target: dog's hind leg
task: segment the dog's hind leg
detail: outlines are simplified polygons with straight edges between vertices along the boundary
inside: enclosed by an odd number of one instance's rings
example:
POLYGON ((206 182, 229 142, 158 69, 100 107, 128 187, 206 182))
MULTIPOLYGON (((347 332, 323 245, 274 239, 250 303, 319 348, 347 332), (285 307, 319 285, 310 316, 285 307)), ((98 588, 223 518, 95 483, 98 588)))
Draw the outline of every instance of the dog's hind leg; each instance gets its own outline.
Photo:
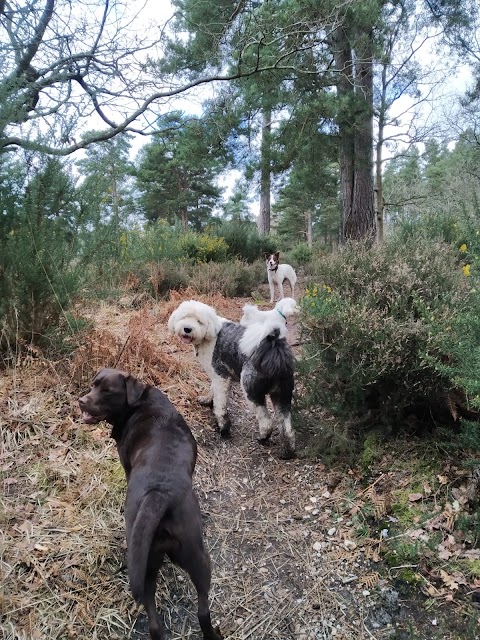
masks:
POLYGON ((155 558, 151 565, 148 566, 145 581, 143 602, 148 619, 149 625, 149 630, 152 640, 165 640, 164 628, 161 618, 156 609, 155 598, 157 579, 159 569, 164 555, 162 554, 155 558))
POLYGON ((198 604, 198 618, 202 631, 204 640, 224 640, 218 628, 214 629, 211 620, 211 615, 208 600, 211 582, 211 569, 209 555, 205 545, 201 529, 201 516, 197 500, 194 497, 195 503, 190 503, 190 507, 186 510, 188 514, 182 536, 182 544, 167 553, 173 561, 188 573, 197 592, 198 604))
POLYGON ((291 399, 291 395, 286 390, 284 394, 275 392, 270 394, 272 402, 280 427, 280 448, 281 446, 279 457, 282 459, 289 459, 295 456, 295 433, 291 421, 291 400, 289 400, 289 395, 291 399))
POLYGON ((289 279, 288 278, 291 290, 291 296, 294 300, 295 298, 295 293, 294 289, 295 285, 295 282, 289 279))
POLYGON ((280 277, 277 277, 277 282, 279 290, 279 298, 280 300, 284 298, 284 295, 283 282, 280 277))
POLYGON ((255 415, 257 419, 259 432, 258 442, 264 443, 268 441, 273 431, 273 425, 266 404, 266 397, 255 392, 255 387, 250 378, 250 373, 248 370, 244 369, 241 376, 241 387, 248 404, 249 408, 255 415))
POLYGON ((273 431, 273 426, 265 401, 263 404, 259 404, 251 403, 256 416, 258 423, 259 435, 258 440, 261 444, 267 442, 270 438, 273 431))
POLYGON ((217 375, 212 380, 213 406, 213 411, 220 433, 224 437, 228 437, 230 434, 230 420, 228 414, 227 407, 231 380, 217 375))

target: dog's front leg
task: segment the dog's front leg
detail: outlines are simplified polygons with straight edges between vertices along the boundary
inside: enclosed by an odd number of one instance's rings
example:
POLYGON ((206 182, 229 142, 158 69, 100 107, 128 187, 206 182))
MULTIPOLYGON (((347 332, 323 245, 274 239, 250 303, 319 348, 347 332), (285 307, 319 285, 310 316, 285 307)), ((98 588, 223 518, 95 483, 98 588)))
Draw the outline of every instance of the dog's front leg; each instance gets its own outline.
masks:
POLYGON ((270 293, 270 304, 274 302, 275 293, 274 295, 274 281, 272 273, 269 269, 268 272, 268 281, 270 293))
POLYGON ((280 300, 284 298, 283 282, 281 277, 277 275, 277 283, 279 290, 279 298, 280 300))
POLYGON ((213 411, 221 436, 226 437, 230 436, 230 420, 228 414, 227 408, 229 392, 231 381, 230 379, 221 377, 216 375, 212 380, 213 402, 213 411))
POLYGON ((213 386, 211 383, 210 388, 208 394, 204 396, 198 396, 197 400, 199 404, 203 406, 212 407, 213 405, 213 386))

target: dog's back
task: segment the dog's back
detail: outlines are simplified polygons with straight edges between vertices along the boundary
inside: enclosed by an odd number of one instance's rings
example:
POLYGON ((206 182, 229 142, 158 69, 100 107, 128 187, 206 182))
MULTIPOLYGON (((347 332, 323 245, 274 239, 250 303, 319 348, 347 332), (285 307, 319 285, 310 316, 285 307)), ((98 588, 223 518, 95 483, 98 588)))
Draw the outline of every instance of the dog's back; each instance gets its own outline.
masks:
MULTIPOLYGON (((146 465, 150 462, 156 461, 156 467, 166 464, 171 464, 174 458, 181 456, 183 462, 189 459, 188 467, 191 475, 194 469, 197 451, 196 442, 188 425, 182 416, 162 391, 154 387, 148 386, 143 394, 141 402, 123 426, 119 429, 115 424, 111 434, 115 439, 122 464, 126 470, 133 465, 132 455, 135 451, 135 459, 139 448, 143 450, 142 464, 146 465), (177 449, 180 443, 181 449, 177 449)), ((141 464, 138 459, 137 465, 141 464)))
POLYGON ((233 322, 226 322, 218 334, 212 358, 212 364, 216 373, 223 377, 228 377, 240 380, 243 370, 248 364, 248 369, 258 377, 260 377, 266 393, 273 387, 277 385, 279 378, 293 379, 294 360, 292 351, 285 338, 281 336, 281 330, 275 326, 265 335, 266 327, 265 323, 260 323, 246 327, 233 322), (246 350, 242 339, 252 333, 255 334, 246 350))
POLYGON ((216 373, 223 377, 228 377, 240 380, 242 370, 246 357, 239 348, 240 341, 245 331, 245 327, 233 322, 227 321, 223 325, 218 334, 212 356, 212 365, 216 373))
POLYGON ((156 553, 170 553, 173 543, 169 534, 177 509, 181 508, 186 496, 192 494, 192 476, 196 461, 197 445, 188 425, 165 395, 159 389, 147 387, 140 404, 127 421, 117 442, 118 453, 128 479, 125 513, 128 547, 127 551, 129 576, 132 592, 137 601, 143 601, 143 591, 149 556, 154 545, 156 553))

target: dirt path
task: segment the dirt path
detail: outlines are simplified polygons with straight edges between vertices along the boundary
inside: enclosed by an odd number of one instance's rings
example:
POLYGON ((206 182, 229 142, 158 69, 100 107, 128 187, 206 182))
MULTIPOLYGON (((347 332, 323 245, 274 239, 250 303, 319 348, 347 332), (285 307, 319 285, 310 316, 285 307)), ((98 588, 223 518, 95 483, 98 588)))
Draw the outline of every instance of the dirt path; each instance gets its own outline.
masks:
MULTIPOLYGON (((238 385, 233 385, 229 408, 232 421, 232 438, 224 442, 212 428, 208 411, 197 407, 189 418, 200 446, 195 481, 205 518, 205 532, 211 552, 213 573, 212 610, 226 637, 240 640, 273 638, 311 640, 327 638, 350 639, 391 637, 390 613, 398 609, 397 595, 386 585, 379 584, 378 576, 348 534, 349 524, 336 508, 340 502, 344 513, 343 494, 332 491, 332 483, 341 484, 320 462, 307 462, 301 459, 286 462, 278 459, 276 433, 267 449, 256 442, 256 421, 247 409, 238 385), (371 599, 367 586, 373 583, 393 601, 384 606, 371 599), (374 617, 383 616, 384 629, 370 630, 381 626, 374 617)), ((183 629, 183 634, 173 638, 187 637, 196 624, 191 591, 182 591, 166 604, 169 629, 183 629), (185 628, 185 615, 190 622, 185 628)), ((244 300, 230 301, 227 317, 238 320, 244 300)), ((294 323, 289 329, 288 341, 297 344, 298 336, 294 323)), ((192 373, 198 366, 188 349, 192 373)), ((179 358, 185 356, 184 348, 177 346, 179 358)), ((171 567, 166 570, 169 575, 179 572, 171 567)))
MULTIPOLYGON (((229 640, 351 640, 392 638, 455 639, 463 636, 440 630, 433 618, 406 601, 389 581, 381 578, 375 556, 375 541, 357 545, 349 515, 352 504, 344 481, 352 479, 326 470, 320 460, 278 460, 276 436, 269 448, 257 444, 255 421, 245 407, 239 388, 234 386, 230 403, 232 438, 225 442, 212 428, 209 411, 196 405, 195 397, 205 391, 207 381, 189 348, 176 343, 166 332, 166 319, 180 299, 141 312, 110 305, 90 310, 98 332, 85 339, 79 359, 74 356, 67 376, 56 366, 34 359, 21 363, 0 380, 0 427, 2 438, 1 469, 5 492, 1 502, 2 636, 5 640, 146 639, 144 614, 132 603, 124 562, 124 525, 121 510, 125 488, 123 474, 106 427, 86 427, 78 422, 77 393, 70 390, 85 372, 78 367, 94 368, 115 354, 113 335, 125 346, 124 368, 137 366, 134 373, 152 376, 187 418, 200 446, 194 482, 205 518, 205 535, 211 552, 213 581, 211 596, 213 616, 229 640)), ((179 569, 167 563, 160 574, 157 595, 171 640, 200 638, 192 587, 179 569)), ((244 300, 225 300, 213 299, 220 314, 238 320, 244 300)), ((289 339, 296 342, 295 329, 289 339)))

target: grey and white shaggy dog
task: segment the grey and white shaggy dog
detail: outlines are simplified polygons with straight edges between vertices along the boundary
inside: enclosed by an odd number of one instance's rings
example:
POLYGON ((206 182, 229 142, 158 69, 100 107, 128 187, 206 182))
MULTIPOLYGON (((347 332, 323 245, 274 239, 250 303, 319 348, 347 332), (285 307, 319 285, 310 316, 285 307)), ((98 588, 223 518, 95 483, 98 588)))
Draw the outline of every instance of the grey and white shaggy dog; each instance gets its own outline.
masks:
POLYGON ((266 403, 266 395, 270 396, 279 423, 281 447, 280 457, 287 459, 295 454, 295 435, 291 422, 291 407, 294 384, 294 360, 292 352, 285 338, 285 328, 280 315, 270 321, 255 322, 246 327, 218 316, 214 308, 195 300, 189 300, 181 303, 169 318, 168 327, 170 334, 178 336, 184 343, 193 344, 199 362, 210 377, 211 385, 209 396, 198 400, 205 404, 213 404, 213 412, 222 436, 227 437, 231 429, 227 409, 229 391, 232 380, 239 381, 243 392, 258 421, 259 442, 267 442, 273 431, 273 425, 266 403))

